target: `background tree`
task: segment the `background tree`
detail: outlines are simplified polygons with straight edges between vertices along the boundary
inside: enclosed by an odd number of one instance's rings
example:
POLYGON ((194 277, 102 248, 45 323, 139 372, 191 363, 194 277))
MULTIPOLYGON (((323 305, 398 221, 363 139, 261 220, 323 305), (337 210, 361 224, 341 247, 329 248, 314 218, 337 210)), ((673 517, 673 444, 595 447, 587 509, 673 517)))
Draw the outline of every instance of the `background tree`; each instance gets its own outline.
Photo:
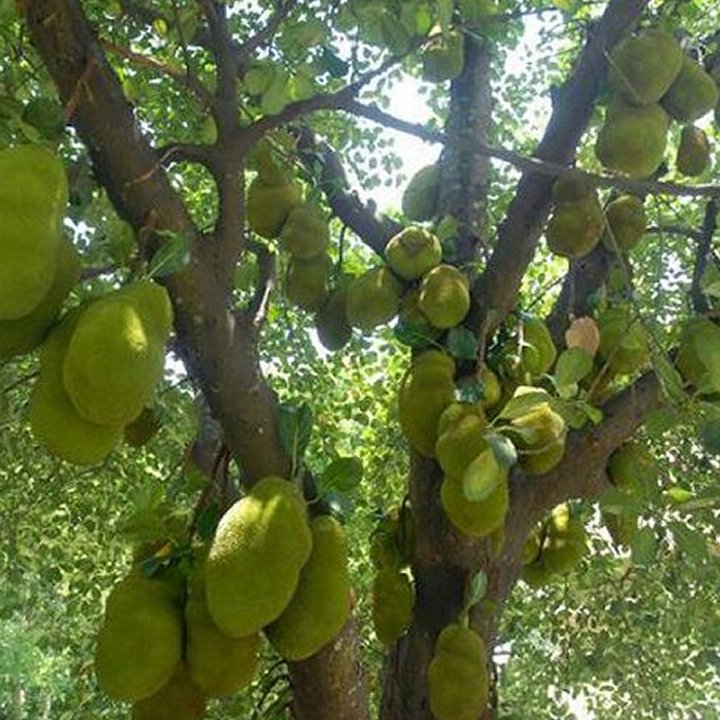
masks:
MULTIPOLYGON (((675 572, 678 552, 706 570, 714 497, 701 474, 681 474, 689 454, 677 452, 705 422, 702 438, 712 452, 716 447, 713 405, 703 396, 682 394, 682 380, 672 366, 681 320, 692 312, 713 315, 717 185, 677 183, 671 158, 649 179, 606 174, 592 154, 600 118, 595 107, 608 104, 607 67, 612 48, 638 25, 662 25, 685 34, 685 48, 711 67, 716 45, 700 25, 709 5, 698 1, 680 6, 625 0, 552 9, 513 3, 276 3, 95 3, 70 0, 40 0, 0 6, 4 20, 3 42, 14 62, 3 68, 5 138, 60 143, 73 182, 71 210, 87 270, 76 301, 148 271, 168 287, 175 313, 173 349, 220 430, 222 449, 210 433, 211 461, 195 458, 222 485, 230 457, 244 487, 270 474, 301 476, 309 499, 320 489, 331 506, 345 499, 323 480, 327 456, 353 454, 365 461, 366 485, 361 503, 410 501, 414 539, 411 562, 416 598, 410 629, 385 656, 381 691, 376 693, 360 659, 358 621, 349 622, 339 639, 308 660, 288 664, 290 696, 278 695, 297 718, 429 718, 427 672, 439 632, 459 617, 473 588, 478 596, 469 620, 490 650, 497 645, 505 605, 522 571, 522 552, 528 535, 553 507, 572 498, 585 516, 592 514, 590 501, 611 488, 606 469, 610 456, 650 418, 645 436, 671 463, 664 496, 656 486, 643 506, 644 522, 631 547, 636 566, 653 566, 655 582, 681 590, 689 582, 698 605, 705 602, 698 583, 675 572), (408 469, 392 400, 407 365, 389 331, 354 338, 348 349, 316 369, 316 349, 301 335, 310 317, 289 308, 275 288, 288 257, 246 229, 246 172, 262 168, 261 140, 333 215, 333 257, 342 271, 360 273, 408 221, 401 215, 380 218, 350 190, 349 174, 368 187, 392 177, 397 159, 375 130, 357 117, 442 145, 438 204, 428 219, 443 241, 443 258, 470 279, 472 305, 462 324, 434 340, 458 360, 457 386, 483 395, 478 376, 488 362, 507 388, 518 384, 511 359, 522 359, 525 310, 546 318, 556 345, 562 350, 569 321, 622 302, 639 321, 651 351, 641 373, 611 373, 612 355, 581 368, 570 354, 533 383, 548 392, 570 427, 562 460, 547 473, 531 476, 515 466, 510 475, 510 505, 502 534, 474 540, 451 525, 439 500, 443 474, 436 461, 410 449, 408 469), (553 207, 552 185, 560 173, 576 164, 589 172, 584 178, 605 192, 630 191, 644 197, 653 234, 618 265, 612 241, 566 264, 539 243, 553 207), (464 50, 457 76, 427 94, 434 118, 423 126, 390 116, 382 107, 402 72, 417 76, 438 40, 462 32, 464 50), (512 82, 502 76, 504 58, 526 28, 526 18, 549 13, 554 20, 536 25, 551 54, 541 63, 534 58, 512 82), (540 88, 547 87, 552 106, 546 127, 536 136, 513 111, 540 88), (305 461, 287 437, 308 434, 308 403, 315 407, 314 431, 305 461), (359 367, 378 367, 375 381, 359 367), (490 158, 518 168, 520 177, 490 158), (60 105, 49 102, 55 88, 60 105)), ((167 530, 174 512, 147 488, 153 484, 122 470, 136 462, 128 449, 94 477, 106 492, 145 488, 132 530, 134 540, 155 540, 167 530)), ((632 568, 619 573, 606 536, 599 533, 595 549, 609 551, 570 591, 582 597, 605 576, 607 604, 645 639, 628 603, 639 591, 632 568)), ((556 627, 574 683, 605 674, 611 689, 618 658, 570 647, 573 623, 556 627)), ((507 715, 519 716, 531 691, 527 682, 512 686, 523 665, 509 666, 507 715)), ((182 425, 157 462, 143 461, 142 472, 166 476, 183 437, 182 425)), ((4 368, 12 404, 31 365, 23 359, 4 368)), ((611 491, 604 508, 625 511, 633 501, 611 491)), ((704 670, 717 662, 699 642, 693 657, 704 670)), ((673 701, 656 697, 648 701, 648 717, 666 710, 673 701)), ((401 330, 397 337, 418 352, 427 341, 401 330)), ((555 666, 544 666, 541 685, 557 683, 555 666)), ((574 623, 595 615, 577 599, 574 623)), ((521 602, 510 620, 531 625, 521 602)), ((550 589, 540 594, 545 609, 557 601, 550 589)), ((214 508, 205 489, 198 511, 214 508)), ((367 620, 367 603, 360 597, 357 617, 367 620)), ((92 509, 110 496, 92 492, 92 509)), ((593 648, 601 628, 584 636, 593 648)), ((495 695, 486 717, 499 714, 495 695)), ((172 397, 181 409, 188 396, 172 397)))

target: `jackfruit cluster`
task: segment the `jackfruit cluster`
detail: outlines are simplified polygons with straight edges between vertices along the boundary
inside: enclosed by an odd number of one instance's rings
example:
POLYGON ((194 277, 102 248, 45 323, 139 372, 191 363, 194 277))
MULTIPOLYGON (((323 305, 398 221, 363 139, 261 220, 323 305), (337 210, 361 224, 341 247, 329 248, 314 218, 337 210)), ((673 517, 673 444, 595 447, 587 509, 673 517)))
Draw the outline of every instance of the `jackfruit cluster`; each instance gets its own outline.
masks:
POLYGON ((512 439, 518 452, 518 462, 523 471, 532 475, 541 475, 547 473, 559 463, 564 455, 567 429, 563 418, 550 407, 549 403, 544 402, 536 405, 527 412, 512 420, 509 428, 512 439))
POLYGON ((402 194, 401 207, 404 214, 411 222, 424 222, 432 220, 437 214, 440 195, 441 167, 438 162, 420 169, 411 179, 402 194))
POLYGON ((94 464, 101 461, 123 437, 124 428, 137 420, 150 400, 163 370, 166 344, 172 326, 172 311, 166 290, 150 281, 139 281, 100 298, 68 314, 52 332, 42 348, 40 359, 40 374, 30 401, 30 425, 36 439, 55 455, 70 462, 82 465, 94 464))
POLYGON ((524 318, 518 328, 503 345, 502 354, 503 369, 508 379, 517 385, 528 385, 550 371, 555 363, 557 356, 557 349, 554 344, 550 331, 544 321, 539 318, 530 316, 524 318))
POLYGON ((81 262, 72 242, 63 237, 62 226, 69 193, 65 171, 59 159, 41 147, 29 144, 0 150, 0 217, 2 224, 0 235, 0 361, 32 352, 42 343, 60 312, 63 303, 80 276, 81 262))
POLYGON ((690 177, 700 176, 710 164, 710 145, 708 137, 703 130, 689 124, 682 129, 676 155, 676 169, 680 174, 690 177))

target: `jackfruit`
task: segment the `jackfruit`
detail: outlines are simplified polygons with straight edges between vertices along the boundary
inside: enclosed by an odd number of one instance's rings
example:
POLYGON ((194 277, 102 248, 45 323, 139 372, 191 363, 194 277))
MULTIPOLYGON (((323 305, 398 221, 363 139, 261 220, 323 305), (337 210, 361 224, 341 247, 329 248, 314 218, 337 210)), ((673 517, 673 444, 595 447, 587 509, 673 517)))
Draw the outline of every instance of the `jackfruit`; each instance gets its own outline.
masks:
POLYGON ((470 307, 469 283, 466 277, 456 268, 450 265, 438 265, 423 276, 420 287, 418 307, 434 327, 441 329, 447 329, 458 325, 466 316, 470 307))
POLYGON ((40 345, 58 314, 66 297, 79 278, 81 271, 81 260, 71 240, 63 239, 58 250, 57 269, 51 286, 48 292, 29 314, 13 320, 0 320, 0 359, 6 359, 31 352, 40 345))
POLYGON ((233 637, 243 637, 251 635, 277 618, 289 604, 297 586, 300 571, 309 558, 312 546, 312 537, 308 526, 304 502, 292 484, 279 477, 269 476, 256 483, 249 494, 234 504, 221 518, 206 561, 205 574, 207 607, 213 620, 222 632, 233 637))
POLYGON ((199 720, 205 715, 206 700, 200 689, 192 682, 185 667, 180 663, 170 680, 154 694, 133 705, 132 720, 199 720))
POLYGON ((295 258, 308 259, 315 257, 325 252, 329 243, 329 229, 326 218, 319 207, 312 203, 306 203, 290 210, 287 219, 283 225, 279 236, 281 247, 288 252, 295 258))
POLYGON ((380 642, 387 646, 391 645, 397 641, 408 629, 412 620, 412 614, 415 598, 413 583, 407 573, 391 568, 383 568, 374 577, 372 588, 372 616, 375 632, 380 642))
POLYGON ((315 318, 315 327, 318 337, 325 348, 332 351, 341 350, 349 341, 352 334, 352 329, 347 319, 346 311, 347 291, 344 287, 331 291, 322 307, 317 312, 315 318))
POLYGON ((125 425, 137 418, 152 396, 155 386, 161 378, 165 359, 165 345, 169 336, 172 314, 169 298, 164 288, 150 281, 139 281, 98 299, 81 313, 67 349, 63 367, 63 384, 78 413, 91 422, 108 425, 125 425))
POLYGON ((681 122, 691 122, 701 117, 712 110, 717 104, 719 99, 718 90, 713 79, 698 62, 686 56, 680 72, 662 99, 662 105, 670 116, 681 122))
POLYGON ((646 216, 643 204, 639 199, 631 195, 622 195, 608 204, 605 211, 606 220, 612 237, 607 239, 607 244, 613 251, 616 247, 621 251, 630 251, 638 244, 645 232, 647 224, 646 216))
POLYGON ((401 202, 402 211, 409 220, 415 222, 423 222, 432 220, 436 216, 440 195, 441 167, 438 162, 420 169, 409 182, 403 194, 401 202))
POLYGON ((607 110, 604 124, 599 133, 595 148, 596 156, 605 167, 625 173, 632 178, 645 178, 651 175, 662 163, 666 146, 669 117, 660 105, 654 104, 641 107, 636 107, 623 103, 616 98, 607 110))
POLYGON ((176 587, 160 579, 151 579, 138 574, 131 574, 114 587, 107 599, 103 624, 99 633, 95 655, 95 669, 99 684, 106 694, 116 699, 135 702, 153 695, 169 681, 181 659, 182 651, 183 627, 176 587))
POLYGON ((442 250, 440 243, 435 235, 421 228, 415 227, 408 227, 391 238, 385 249, 385 255, 389 266, 397 275, 406 280, 412 280, 418 278, 439 264, 441 260, 442 250))
POLYGON ((297 306, 310 312, 317 312, 324 304, 328 295, 327 286, 331 263, 329 255, 322 254, 306 260, 295 258, 291 259, 286 272, 284 290, 288 301, 297 306))
POLYGON ((513 430, 512 437, 518 450, 519 458, 518 462, 524 472, 535 475, 539 475, 548 472, 559 463, 563 456, 565 447, 566 427, 563 418, 551 409, 547 403, 541 403, 526 413, 512 420, 511 425, 513 430))
POLYGON ((710 164, 710 144, 707 136, 702 129, 691 126, 687 126, 682 129, 680 142, 677 149, 676 164, 677 171, 683 175, 693 177, 701 175, 710 164))
POLYGON ((370 541, 370 557, 377 570, 387 569, 398 570, 410 564, 414 545, 414 531, 410 507, 406 503, 400 508, 395 506, 390 508, 382 518, 372 535, 370 541))
POLYGON ((62 223, 69 193, 67 180, 62 163, 52 154, 39 146, 24 145, 0 150, 0 218, 2 225, 0 232, 0 320, 13 320, 29 315, 49 293, 57 270, 58 250, 62 235, 62 223))
POLYGON ((438 83, 454 79, 462 73, 464 66, 464 37, 462 33, 453 29, 432 39, 421 53, 422 65, 422 77, 426 82, 438 83))
POLYGON ((80 313, 74 312, 66 317, 52 332, 42 347, 40 355, 40 373, 30 400, 30 427, 35 438, 49 451, 61 459, 79 465, 93 465, 101 462, 122 439, 123 429, 121 425, 101 425, 90 422, 80 416, 64 389, 63 380, 63 365, 69 343, 80 313))
POLYGON ((554 204, 558 205, 571 202, 577 202, 596 195, 594 186, 587 176, 583 173, 575 169, 571 169, 558 176, 552 187, 552 197, 554 204))
POLYGON ((485 711, 489 698, 489 681, 487 652, 482 638, 470 628, 457 623, 446 626, 440 634, 436 642, 432 659, 428 667, 427 675, 430 710, 437 720, 477 720, 485 711))
POLYGON ((244 637, 230 637, 221 632, 213 622, 207 607, 205 595, 204 568, 201 564, 191 575, 187 602, 185 607, 186 647, 185 656, 189 677, 201 692, 208 697, 220 697, 234 694, 248 685, 255 677, 258 667, 258 652, 261 638, 257 632, 244 637))
MULTIPOLYGON (((412 339, 411 345, 420 341, 424 341, 428 343, 436 339, 441 334, 441 330, 432 326, 427 318, 419 309, 418 304, 420 291, 417 287, 405 292, 402 298, 398 316, 398 329, 402 331, 409 332, 412 339)), ((401 342, 403 337, 401 333, 401 342)))
POLYGON ((349 617, 351 593, 349 577, 347 538, 341 525, 330 516, 320 516, 313 519, 310 525, 312 536, 312 551, 308 561, 301 571, 297 588, 290 603, 277 620, 264 629, 272 645, 285 660, 298 661, 314 655, 339 634, 349 617))
POLYGON ((251 183, 248 191, 245 210, 248 225, 251 230, 262 237, 268 239, 277 237, 286 221, 291 210, 301 204, 301 192, 298 186, 293 183, 274 185, 267 184, 260 177, 256 177, 251 183))
POLYGON ((532 347, 523 347, 521 353, 523 368, 532 377, 537 377, 550 371, 555 362, 557 355, 557 350, 553 342, 552 337, 545 323, 540 318, 528 318, 523 321, 523 341, 532 347))
POLYGON ((455 478, 461 478, 466 468, 474 458, 487 448, 485 437, 487 430, 487 422, 482 412, 478 406, 470 405, 470 410, 454 422, 448 423, 443 423, 443 417, 447 414, 448 408, 442 413, 438 425, 438 437, 435 447, 435 455, 439 464, 445 473, 455 478))
POLYGON ((706 317, 696 317, 687 322, 681 331, 677 359, 677 366, 684 378, 692 384, 700 394, 709 395, 720 392, 720 327, 706 317))
POLYGON ((671 34, 659 29, 653 28, 642 31, 638 35, 627 38, 617 45, 610 56, 608 71, 608 83, 612 91, 620 94, 629 102, 636 105, 647 105, 658 102, 668 90, 681 71, 684 55, 679 44, 671 34))
POLYGON ((403 288, 402 283, 385 267, 377 267, 352 280, 347 289, 347 297, 346 312, 348 320, 353 327, 357 327, 366 332, 371 331, 376 327, 391 320, 398 312, 403 288))
POLYGON ((546 241, 551 252, 569 258, 579 258, 589 253, 597 244, 604 228, 604 218, 601 207, 594 192, 587 197, 576 201, 561 203, 555 206, 545 231, 546 241))
POLYGON ((622 305, 606 309, 598 319, 598 326, 600 334, 599 354, 608 363, 610 371, 615 374, 630 374, 640 369, 648 362, 649 354, 647 343, 641 324, 631 319, 628 308, 622 305))
POLYGON ((486 499, 479 501, 470 500, 464 495, 462 478, 445 476, 441 486, 441 503, 450 522, 463 533, 476 537, 485 537, 503 526, 509 505, 509 490, 507 472, 504 471, 494 491, 486 499))
POLYGON ((483 407, 487 409, 492 408, 499 403, 502 396, 502 387, 497 375, 494 371, 484 364, 478 375, 478 379, 483 383, 483 396, 480 402, 483 407))
POLYGON ((438 421, 444 409, 453 402, 455 389, 453 380, 454 370, 454 363, 450 357, 439 351, 430 350, 423 353, 415 358, 410 373, 401 387, 399 394, 399 418, 401 427, 409 442, 416 451, 428 457, 433 457, 437 438, 437 429, 438 421))

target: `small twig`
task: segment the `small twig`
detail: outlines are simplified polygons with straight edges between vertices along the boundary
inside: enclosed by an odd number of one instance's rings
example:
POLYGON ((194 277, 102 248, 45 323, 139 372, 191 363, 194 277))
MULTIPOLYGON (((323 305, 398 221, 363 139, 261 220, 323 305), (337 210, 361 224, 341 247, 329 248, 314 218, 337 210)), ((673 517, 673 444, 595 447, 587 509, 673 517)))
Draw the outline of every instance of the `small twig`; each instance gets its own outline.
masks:
POLYGON ((39 371, 35 371, 22 376, 2 389, 1 394, 4 394, 25 383, 33 379, 39 375, 39 371))
POLYGON ((661 225, 659 226, 651 226, 646 229, 646 234, 662 234, 683 236, 697 240, 702 239, 702 232, 688 227, 676 225, 661 225))
POLYGON ((276 9, 263 28, 254 35, 248 39, 237 48, 237 52, 242 62, 253 55, 256 50, 265 44, 275 35, 279 28, 297 4, 296 0, 283 0, 276 9))

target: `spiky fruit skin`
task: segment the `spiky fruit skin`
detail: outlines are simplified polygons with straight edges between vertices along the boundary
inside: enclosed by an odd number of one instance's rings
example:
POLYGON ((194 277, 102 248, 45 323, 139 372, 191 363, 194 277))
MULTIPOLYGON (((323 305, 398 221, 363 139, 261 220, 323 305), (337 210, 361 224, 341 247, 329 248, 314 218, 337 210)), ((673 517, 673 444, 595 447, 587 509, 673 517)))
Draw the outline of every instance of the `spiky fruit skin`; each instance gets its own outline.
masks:
MULTIPOLYGON (((442 415, 438 424, 438 437, 435 448, 435 455, 439 464, 446 474, 455 477, 461 478, 466 468, 474 458, 487 448, 485 437, 487 429, 487 422, 482 413, 470 412, 456 421, 445 425, 441 433, 440 427, 442 420, 442 415)), ((447 413, 447 408, 443 414, 447 413)))
POLYGON ((464 65, 464 36, 460 32, 452 30, 431 41, 422 54, 422 77, 426 82, 438 83, 454 79, 462 73, 464 65))
POLYGON ((677 366, 684 378, 692 384, 700 394, 710 395, 720 391, 720 327, 707 318, 699 317, 688 321, 681 332, 677 360, 677 366))
POLYGON ((79 278, 81 271, 81 263, 80 258, 71 241, 63 238, 58 249, 57 269, 48 293, 43 298, 28 315, 12 320, 0 320, 0 359, 6 359, 31 352, 40 345, 58 314, 66 297, 79 278))
POLYGON ((278 618, 265 629, 266 635, 280 656, 289 661, 299 661, 316 654, 339 634, 349 617, 351 592, 348 568, 347 538, 341 525, 330 516, 320 516, 313 519, 310 525, 313 546, 311 556, 301 572, 297 588, 289 605, 278 618))
POLYGON ((319 338, 324 347, 331 351, 337 351, 343 348, 350 340, 352 333, 352 329, 348 321, 346 312, 347 292, 345 288, 340 288, 331 292, 323 305, 315 315, 315 328, 319 338))
POLYGON ((406 280, 412 280, 418 278, 439 264, 442 256, 442 249, 439 241, 435 235, 426 230, 416 227, 408 227, 391 238, 385 250, 385 254, 388 264, 395 274, 406 280))
POLYGON ((612 91, 620 94, 630 103, 637 105, 647 105, 658 102, 669 89, 681 70, 684 56, 679 44, 671 34, 658 29, 648 29, 633 37, 629 37, 618 44, 611 54, 608 68, 608 82, 612 91))
POLYGON ((682 129, 676 157, 676 167, 678 172, 689 177, 695 177, 700 175, 708 168, 710 161, 710 145, 706 134, 702 129, 691 126, 687 126, 682 129))
POLYGON ((372 618, 375 631, 380 642, 387 646, 394 644, 409 628, 412 618, 415 594, 412 582, 407 574, 392 568, 383 568, 374 577, 372 588, 372 618))
POLYGON ((136 419, 152 396, 155 387, 162 375, 165 357, 165 345, 169 337, 172 315, 169 298, 164 288, 150 281, 139 281, 100 298, 81 313, 69 343, 63 367, 63 384, 78 413, 90 422, 109 425, 125 425, 136 419))
POLYGON ((487 666, 488 661, 485 645, 481 637, 471 629, 458 624, 452 624, 445 627, 438 637, 427 673, 428 689, 428 697, 432 714, 438 720, 476 720, 486 708, 489 698, 489 678, 487 666))
POLYGON ((431 350, 421 354, 414 361, 409 375, 401 387, 399 394, 399 418, 401 427, 409 442, 416 451, 428 457, 434 457, 438 421, 444 409, 454 401, 454 363, 451 358, 443 353, 431 350))
POLYGON ((598 324, 600 335, 599 355, 609 364, 610 371, 617 374, 631 374, 642 368, 647 363, 649 356, 647 344, 642 327, 638 322, 631 319, 628 310, 624 305, 607 309, 598 319, 598 324))
POLYGON ((389 321, 398 313, 400 300, 403 288, 402 283, 385 267, 377 267, 352 280, 347 289, 347 297, 346 312, 349 323, 365 332, 370 332, 376 327, 389 321))
POLYGON ((469 283, 466 277, 456 268, 450 265, 438 265, 423 276, 417 306, 435 328, 446 329, 457 326, 466 316, 470 307, 469 283))
POLYGON ((102 461, 121 440, 123 432, 122 426, 100 425, 87 421, 79 414, 63 386, 63 368, 67 349, 79 316, 77 311, 66 317, 51 333, 42 348, 40 356, 40 373, 30 400, 30 425, 33 435, 49 452, 62 459, 81 466, 97 464, 102 461))
POLYGON ((441 488, 441 503, 448 518, 455 527, 463 533, 475 537, 485 537, 503 526, 509 505, 509 490, 507 477, 505 474, 499 481, 495 489, 484 501, 471 501, 464 495, 462 478, 445 476, 441 488))
POLYGON ((557 205, 572 202, 577 202, 588 198, 596 194, 594 187, 587 177, 582 173, 577 170, 572 169, 565 172, 557 178, 553 185, 552 192, 552 197, 553 203, 557 205))
POLYGON ((185 609, 186 641, 186 662, 189 677, 206 697, 221 697, 231 695, 243 689, 253 680, 257 673, 260 638, 259 634, 255 633, 245 637, 230 637, 221 632, 214 623, 207 608, 204 581, 195 582, 191 586, 185 609))
POLYGON ((680 72, 662 100, 662 105, 670 116, 681 122, 692 122, 709 112, 717 105, 719 98, 718 89, 713 79, 698 62, 686 57, 680 72))
POLYGON ((604 228, 604 217, 596 196, 593 194, 580 200, 558 204, 555 208, 546 228, 545 233, 549 249, 555 254, 570 258, 579 258, 589 253, 597 244, 604 228))
POLYGON ((281 478, 270 476, 259 481, 246 496, 234 504, 221 518, 206 561, 205 577, 207 606, 213 620, 220 630, 231 637, 244 637, 254 634, 274 620, 285 610, 295 592, 301 570, 309 558, 312 547, 312 539, 307 521, 304 503, 292 484, 281 478))
POLYGON ((13 320, 30 314, 49 292, 56 273, 59 246, 62 235, 62 222, 68 199, 68 184, 62 163, 52 154, 38 146, 25 145, 0 150, 0 219, 2 226, 0 233, 0 320, 13 320))
POLYGON ((534 475, 540 475, 546 473, 558 464, 564 455, 566 432, 566 427, 563 418, 553 411, 550 406, 544 403, 535 407, 525 414, 512 420, 511 425, 514 429, 521 431, 525 436, 513 437, 519 452, 519 463, 524 472, 534 475))
POLYGON ((523 333, 524 341, 533 347, 535 351, 531 357, 526 348, 521 351, 523 365, 527 372, 535 378, 550 371, 554 364, 557 356, 557 350, 554 344, 549 330, 544 322, 538 318, 529 318, 523 322, 523 333))
POLYGON ((184 665, 180 664, 170 680, 153 695, 133 705, 132 720, 201 720, 205 713, 206 701, 202 692, 192 681, 184 665))
POLYGON ((248 192, 246 203, 246 217, 248 225, 253 232, 267 239, 271 239, 278 236, 292 209, 301 204, 301 192, 298 186, 292 183, 273 185, 264 182, 260 177, 256 177, 251 183, 248 192))
POLYGON ((291 209, 285 222, 282 226, 279 237, 282 248, 291 254, 294 258, 309 259, 325 252, 329 243, 329 230, 327 221, 319 207, 311 203, 307 203, 291 209))
POLYGON ((328 295, 327 285, 330 268, 330 259, 325 253, 306 260, 294 258, 289 263, 285 277, 284 291, 287 298, 291 303, 309 312, 317 312, 324 304, 328 295))
POLYGON ((409 182, 403 194, 401 204, 403 212, 408 219, 414 222, 425 222, 433 219, 437 213, 440 189, 441 166, 436 163, 420 169, 409 182))
POLYGON ((623 195, 614 200, 606 207, 605 214, 609 229, 612 234, 612 238, 608 238, 607 245, 614 250, 616 246, 621 251, 630 251, 638 244, 645 232, 647 224, 646 214, 642 202, 633 195, 623 195))
POLYGON ((598 135, 595 151, 597 157, 604 166, 626 174, 632 178, 645 178, 651 175, 662 163, 666 146, 669 117, 660 105, 654 104, 641 107, 636 107, 615 101, 607 110, 605 122, 598 135))
POLYGON ((134 574, 129 576, 114 587, 107 599, 103 625, 99 633, 95 656, 95 669, 99 684, 105 693, 114 698, 134 703, 154 694, 168 682, 181 659, 182 651, 182 619, 176 591, 172 584, 134 574))

